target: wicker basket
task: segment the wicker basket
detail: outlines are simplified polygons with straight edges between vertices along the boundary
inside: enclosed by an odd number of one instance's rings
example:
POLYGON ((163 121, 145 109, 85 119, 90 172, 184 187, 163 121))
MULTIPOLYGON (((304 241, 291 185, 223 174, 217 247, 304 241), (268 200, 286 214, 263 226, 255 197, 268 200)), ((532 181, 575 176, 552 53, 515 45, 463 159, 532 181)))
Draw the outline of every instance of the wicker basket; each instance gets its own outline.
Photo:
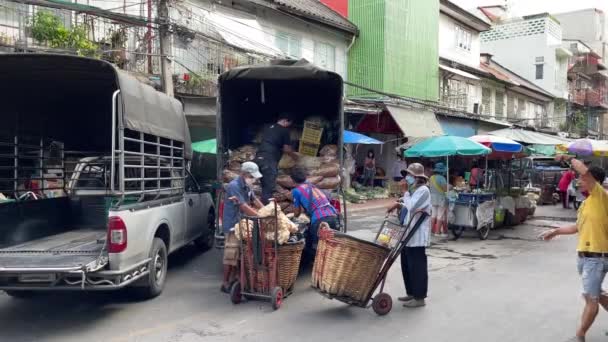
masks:
POLYGON ((312 287, 331 298, 337 298, 348 303, 363 303, 368 297, 373 288, 374 283, 389 252, 387 248, 337 232, 331 232, 323 231, 320 235, 312 276, 312 287))
MULTIPOLYGON (((278 277, 277 281, 278 285, 282 287, 284 292, 289 292, 292 290, 298 276, 300 263, 303 250, 305 246, 305 240, 301 240, 297 242, 289 242, 279 246, 278 249, 278 277)), ((249 266, 249 261, 247 257, 244 258, 247 278, 250 279, 254 276, 254 272, 253 268, 249 266)), ((256 284, 263 284, 265 279, 267 279, 266 271, 258 271, 257 274, 256 284)))

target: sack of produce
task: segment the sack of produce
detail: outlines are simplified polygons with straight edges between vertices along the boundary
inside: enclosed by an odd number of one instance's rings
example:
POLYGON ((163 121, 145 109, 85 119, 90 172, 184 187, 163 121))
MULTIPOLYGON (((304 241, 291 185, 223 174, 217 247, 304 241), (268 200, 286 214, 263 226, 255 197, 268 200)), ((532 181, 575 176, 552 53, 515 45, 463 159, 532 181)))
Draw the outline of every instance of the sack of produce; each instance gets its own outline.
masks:
POLYGON ((274 195, 275 194, 277 194, 280 199, 279 200, 276 196, 274 197, 278 202, 285 201, 292 201, 293 199, 292 193, 291 190, 281 187, 283 186, 277 185, 275 189, 274 195))
POLYGON ((278 167, 280 169, 290 169, 296 166, 296 161, 290 156, 286 154, 283 154, 283 155, 279 162, 278 167))
POLYGON ((227 169, 231 171, 238 172, 240 172, 242 163, 235 160, 230 160, 232 161, 229 161, 227 169))
POLYGON ((337 163, 324 163, 317 169, 312 171, 311 174, 315 176, 330 177, 334 177, 338 175, 339 171, 339 164, 337 163))
POLYGON ((308 170, 314 170, 318 169, 321 165, 321 159, 317 157, 314 157, 302 155, 298 161, 297 165, 304 168, 308 170))
POLYGON ((341 177, 338 176, 334 177, 329 177, 323 178, 323 180, 316 185, 321 189, 335 189, 339 186, 340 182, 340 178, 341 177))
POLYGON ((311 176, 306 178, 308 182, 316 185, 317 184, 323 180, 323 177, 321 176, 311 176))
POLYGON ((296 185, 291 176, 287 175, 281 175, 277 177, 276 182, 279 185, 284 188, 288 189, 292 189, 296 187, 296 185))
POLYGON ((232 161, 237 161, 242 163, 248 161, 252 161, 255 157, 257 150, 256 146, 250 145, 244 145, 232 153, 229 159, 232 161))
POLYGON ((235 179, 239 177, 238 173, 235 172, 230 170, 224 170, 222 173, 222 178, 224 183, 228 183, 235 179))
POLYGON ((319 155, 323 157, 330 156, 332 156, 337 157, 338 149, 337 145, 331 144, 327 145, 326 145, 319 151, 319 155))

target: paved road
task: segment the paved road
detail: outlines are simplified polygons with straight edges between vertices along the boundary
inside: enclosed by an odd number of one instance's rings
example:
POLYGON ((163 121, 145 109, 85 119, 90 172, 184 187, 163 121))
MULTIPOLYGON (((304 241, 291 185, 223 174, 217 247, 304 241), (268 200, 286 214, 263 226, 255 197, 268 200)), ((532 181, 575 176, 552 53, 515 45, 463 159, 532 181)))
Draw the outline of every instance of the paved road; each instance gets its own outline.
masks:
MULTIPOLYGON (((553 341, 565 341, 574 331, 580 310, 579 281, 575 272, 574 237, 561 238, 551 243, 538 242, 535 237, 544 227, 555 223, 545 220, 555 214, 547 207, 536 214, 545 218, 517 228, 494 231, 488 241, 479 241, 473 233, 457 241, 435 241, 430 251, 430 295, 427 307, 416 310, 409 310, 396 306, 388 316, 378 317, 372 311, 347 306, 339 302, 327 300, 308 288, 308 276, 300 276, 295 294, 286 300, 281 310, 273 312, 265 302, 248 302, 234 307, 219 290, 221 268, 219 251, 201 254, 194 248, 188 248, 172 257, 168 282, 164 293, 155 300, 140 302, 132 301, 126 293, 76 293, 47 295, 28 300, 17 300, 0 293, 0 341, 70 341, 138 342, 251 341, 307 341, 311 340, 364 341, 383 339, 403 341, 553 341)), ((382 218, 381 210, 354 212, 349 223, 354 235, 370 239, 382 218)), ((390 272, 387 291, 396 297, 404 292, 397 264, 390 272)), ((592 332, 589 341, 606 341, 606 316, 604 312, 592 332)), ((561 216, 572 219, 573 214, 559 212, 561 216)))

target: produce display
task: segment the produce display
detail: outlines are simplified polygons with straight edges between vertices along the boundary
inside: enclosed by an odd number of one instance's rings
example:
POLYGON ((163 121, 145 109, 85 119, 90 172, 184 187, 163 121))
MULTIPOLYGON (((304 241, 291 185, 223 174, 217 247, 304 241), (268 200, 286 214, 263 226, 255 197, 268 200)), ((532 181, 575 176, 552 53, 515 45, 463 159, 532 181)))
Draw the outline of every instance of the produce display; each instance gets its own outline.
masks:
POLYGON ((353 183, 353 188, 346 189, 344 193, 346 201, 353 203, 364 203, 368 200, 379 199, 386 199, 390 197, 389 190, 382 187, 364 187, 357 183, 353 183))

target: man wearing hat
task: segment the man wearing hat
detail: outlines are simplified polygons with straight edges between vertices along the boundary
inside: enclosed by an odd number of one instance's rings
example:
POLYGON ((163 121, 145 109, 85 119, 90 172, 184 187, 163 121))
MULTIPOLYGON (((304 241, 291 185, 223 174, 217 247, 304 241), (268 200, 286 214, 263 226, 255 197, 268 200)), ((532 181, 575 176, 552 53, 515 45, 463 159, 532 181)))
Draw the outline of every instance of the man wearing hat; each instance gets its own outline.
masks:
POLYGON ((241 167, 240 175, 229 183, 226 188, 226 196, 224 200, 224 208, 222 220, 222 226, 225 239, 223 263, 224 267, 223 278, 222 291, 228 293, 230 285, 238 277, 238 268, 240 257, 239 243, 235 235, 234 228, 239 222, 242 214, 253 216, 257 216, 257 210, 263 206, 261 202, 254 195, 251 187, 254 182, 262 177, 257 164, 250 162, 244 162, 241 167))
POLYGON ((432 218, 431 220, 432 232, 438 236, 443 237, 447 237, 447 196, 446 198, 447 190, 447 181, 445 176, 447 169, 444 163, 437 162, 433 170, 433 174, 429 180, 432 210, 432 218))
MULTIPOLYGON (((404 302, 404 307, 413 308, 425 306, 428 288, 428 264, 426 252, 426 248, 430 245, 430 221, 427 216, 401 252, 401 268, 406 290, 406 297, 399 297, 399 300, 404 302)), ((404 195, 403 202, 403 206, 407 211, 404 223, 408 223, 413 216, 415 223, 419 218, 419 212, 425 212, 430 214, 431 205, 430 200, 430 192, 427 186, 427 177, 424 172, 424 167, 418 163, 413 163, 408 166, 405 180, 408 186, 408 190, 404 195)), ((397 203, 392 207, 388 209, 389 214, 401 204, 397 203)))

